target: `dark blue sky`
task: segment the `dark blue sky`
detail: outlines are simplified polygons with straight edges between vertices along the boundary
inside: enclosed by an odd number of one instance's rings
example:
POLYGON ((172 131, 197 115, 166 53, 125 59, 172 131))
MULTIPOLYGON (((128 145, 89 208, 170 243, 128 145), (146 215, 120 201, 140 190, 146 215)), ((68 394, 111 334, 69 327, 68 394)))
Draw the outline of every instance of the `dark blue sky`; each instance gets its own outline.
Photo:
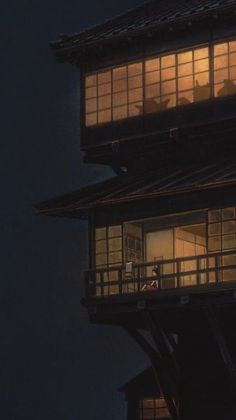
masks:
POLYGON ((117 4, 107 0, 68 1, 56 0, 8 0, 8 5, 1 12, 1 49, 2 53, 1 68, 2 93, 1 128, 1 165, 0 169, 1 189, 1 284, 10 290, 6 314, 3 342, 10 335, 10 346, 5 355, 10 361, 5 364, 4 388, 7 392, 9 407, 8 415, 1 418, 13 420, 125 420, 125 407, 122 397, 116 391, 119 386, 141 370, 147 363, 143 355, 120 329, 89 325, 86 311, 80 305, 80 300, 83 295, 83 271, 87 266, 87 255, 85 247, 87 240, 86 223, 76 220, 47 218, 36 214, 33 208, 33 203, 70 191, 110 175, 110 169, 83 165, 79 145, 79 88, 77 71, 72 66, 55 63, 47 42, 57 39, 59 33, 76 32, 140 3, 138 0, 120 0, 117 4))

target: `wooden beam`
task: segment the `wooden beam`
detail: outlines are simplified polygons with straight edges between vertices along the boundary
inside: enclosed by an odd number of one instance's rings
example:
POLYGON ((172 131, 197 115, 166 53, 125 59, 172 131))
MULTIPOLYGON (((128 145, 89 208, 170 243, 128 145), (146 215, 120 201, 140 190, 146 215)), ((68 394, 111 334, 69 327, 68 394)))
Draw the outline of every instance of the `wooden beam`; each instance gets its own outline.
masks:
POLYGON ((213 336, 215 341, 223 363, 226 372, 231 383, 232 389, 236 396, 236 371, 235 366, 232 359, 221 327, 216 311, 212 305, 207 305, 203 307, 203 309, 213 336))
POLYGON ((164 368, 162 360, 159 354, 148 342, 141 334, 138 330, 122 325, 126 331, 142 349, 147 355, 151 361, 155 376, 156 381, 159 388, 164 398, 170 414, 172 420, 179 420, 178 409, 173 398, 171 394, 169 383, 164 368))

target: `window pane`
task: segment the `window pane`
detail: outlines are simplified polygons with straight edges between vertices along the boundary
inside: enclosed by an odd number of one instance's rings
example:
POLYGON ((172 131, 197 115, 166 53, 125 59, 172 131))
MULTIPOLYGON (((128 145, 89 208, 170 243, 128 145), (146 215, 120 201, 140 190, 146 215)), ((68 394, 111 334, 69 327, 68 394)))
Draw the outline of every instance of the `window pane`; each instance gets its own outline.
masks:
POLYGON ((214 82, 217 83, 223 82, 224 80, 228 79, 229 75, 228 68, 225 69, 221 70, 219 70, 215 71, 214 74, 214 82))
POLYGON ((176 90, 176 80, 170 80, 172 81, 163 82, 161 85, 161 89, 162 95, 163 95, 177 91, 176 90))
POLYGON ((157 84, 151 85, 146 87, 145 92, 146 99, 147 98, 152 98, 158 96, 160 96, 160 85, 159 83, 157 84))
POLYGON ((230 78, 231 80, 235 80, 236 78, 236 66, 235 66, 233 67, 232 67, 229 69, 230 73, 230 78))
POLYGON ((227 220, 227 219, 231 219, 235 218, 235 208, 233 207, 231 208, 226 208, 222 209, 222 219, 227 220))
POLYGON ((127 105, 124 106, 113 108, 113 119, 116 120, 122 119, 127 117, 127 105))
POLYGON ((111 92, 111 83, 106 83, 108 84, 99 85, 98 88, 98 95, 100 96, 108 94, 112 93, 111 92))
POLYGON ((195 73, 202 72, 208 70, 209 70, 209 59, 207 59, 209 58, 197 61, 194 62, 194 69, 195 73))
POLYGON ((136 102, 138 103, 129 104, 128 109, 129 116, 135 116, 143 114, 143 103, 141 102, 136 102))
POLYGON ((172 55, 165 56, 161 58, 161 67, 163 68, 170 67, 175 65, 175 56, 174 54, 172 55))
POLYGON ((223 235, 222 242, 222 246, 223 250, 235 248, 235 235, 225 235, 224 237, 223 235))
POLYGON ((205 48, 196 49, 194 52, 194 60, 197 60, 208 57, 209 55, 209 48, 207 47, 203 47, 205 48))
POLYGON ((235 221, 227 221, 222 224, 222 230, 223 234, 234 233, 235 231, 235 221))
POLYGON ((228 67, 228 55, 225 55, 217 57, 214 59, 214 68, 215 70, 223 68, 228 67))
POLYGON ((136 64, 132 64, 128 66, 128 75, 131 76, 137 75, 141 73, 142 73, 142 63, 134 63, 136 64))
POLYGON ((96 265, 99 266, 97 265, 102 266, 106 266, 107 264, 107 255, 105 252, 104 254, 100 254, 96 255, 96 265))
POLYGON ((109 239, 109 243, 108 244, 109 248, 109 252, 114 251, 116 251, 121 250, 122 246, 122 242, 121 238, 122 237, 118 238, 109 239))
POLYGON ((146 99, 144 103, 145 113, 151 113, 158 112, 162 110, 162 106, 160 102, 160 97, 155 97, 157 98, 146 99))
POLYGON ((130 77, 128 80, 128 87, 131 88, 141 87, 142 86, 142 82, 143 82, 142 76, 137 76, 133 77, 130 77))
POLYGON ((97 87, 89 87, 91 88, 86 88, 86 98, 91 98, 96 97, 97 93, 97 87))
POLYGON ((129 103, 134 102, 138 102, 136 101, 142 100, 143 94, 143 90, 142 88, 138 88, 138 89, 129 90, 128 95, 129 99, 129 103))
POLYGON ((194 102, 205 100, 209 98, 210 96, 210 85, 208 84, 204 86, 199 85, 198 81, 197 80, 195 85, 194 92, 194 102))
POLYGON ((205 72, 203 73, 195 74, 194 79, 195 83, 195 87, 197 85, 205 85, 209 84, 209 72, 205 72))
POLYGON ((192 51, 187 51, 189 52, 179 53, 178 56, 178 64, 186 63, 192 61, 192 51))
POLYGON ((127 67, 125 66, 121 66, 123 67, 120 67, 113 69, 113 80, 115 80, 125 78, 127 77, 127 67))
POLYGON ((178 79, 178 90, 180 91, 184 90, 188 90, 192 88, 193 88, 193 76, 189 76, 182 78, 178 79))
POLYGON ((111 82, 111 71, 106 71, 108 72, 98 73, 98 84, 101 84, 111 82))
POLYGON ((92 112, 97 110, 97 100, 96 98, 94 99, 90 99, 86 100, 86 111, 87 113, 92 112))
POLYGON ((96 240, 105 239, 106 237, 106 228, 97 228, 95 232, 95 238, 96 240))
POLYGON ((221 232, 221 224, 219 223, 212 223, 214 224, 210 224, 208 228, 208 231, 209 235, 219 235, 221 232))
POLYGON ((232 51, 230 52, 235 51, 236 51, 236 41, 233 41, 229 42, 229 51, 232 51))
POLYGON ((145 68, 146 72, 157 70, 160 68, 160 60, 158 57, 157 59, 147 60, 145 63, 145 68))
POLYGON ((107 244, 106 240, 100 240, 96 242, 96 251, 97 255, 99 253, 103 253, 107 251, 107 244))
POLYGON ((214 46, 214 55, 216 56, 228 53, 228 43, 221 43, 223 44, 218 44, 214 46))
POLYGON ((112 252, 110 253, 109 254, 109 264, 121 263, 122 261, 122 253, 120 252, 112 252))
POLYGON ((164 110, 168 108, 171 108, 176 106, 176 96, 175 94, 173 95, 163 96, 162 99, 162 110, 164 110))
POLYGON ((121 225, 117 225, 115 226, 110 226, 108 229, 108 236, 111 237, 121 236, 122 234, 122 232, 121 225))
POLYGON ((215 236, 217 237, 213 237, 209 238, 208 245, 209 251, 217 251, 221 250, 221 241, 219 236, 215 236))
POLYGON ((236 53, 233 53, 229 55, 229 65, 231 66, 236 65, 236 53))
POLYGON ((176 77, 176 68, 174 67, 170 67, 172 68, 168 68, 161 71, 161 77, 162 81, 165 80, 167 80, 172 79, 176 77))
POLYGON ((99 110, 106 109, 111 107, 111 95, 108 95, 100 97, 98 99, 98 106, 99 110))
POLYGON ((109 122, 111 119, 111 110, 105 110, 107 111, 102 111, 98 112, 98 122, 101 123, 109 122))
POLYGON ((86 114, 86 125, 87 127, 90 126, 97 124, 97 113, 89 113, 91 114, 86 114))
POLYGON ((159 82, 160 80, 160 72, 158 71, 154 72, 151 72, 146 74, 145 76, 145 80, 146 84, 152 84, 156 82, 159 82))
POLYGON ((187 91, 179 93, 179 97, 178 101, 179 105, 183 105, 188 104, 193 102, 193 90, 189 90, 191 91, 187 91))
POLYGON ((127 88, 127 79, 121 79, 113 81, 113 92, 117 92, 126 90, 127 88))
POLYGON ((189 75, 193 73, 193 64, 191 61, 191 63, 180 65, 178 67, 178 75, 179 77, 189 75))
POLYGON ((113 95, 113 105, 115 106, 122 105, 127 103, 127 93, 126 91, 124 92, 117 93, 113 95))
POLYGON ((97 82, 97 75, 89 75, 91 76, 86 76, 86 78, 85 83, 86 87, 95 86, 97 82))

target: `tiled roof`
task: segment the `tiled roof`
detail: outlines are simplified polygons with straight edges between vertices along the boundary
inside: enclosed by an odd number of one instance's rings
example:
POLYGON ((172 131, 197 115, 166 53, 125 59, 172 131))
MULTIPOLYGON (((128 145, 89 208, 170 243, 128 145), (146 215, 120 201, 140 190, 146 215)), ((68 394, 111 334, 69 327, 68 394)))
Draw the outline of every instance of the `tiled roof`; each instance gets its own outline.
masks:
POLYGON ((100 183, 89 186, 58 198, 52 199, 37 206, 37 208, 42 214, 55 216, 76 217, 84 216, 91 209, 99 208, 124 203, 133 202, 166 196, 185 193, 229 185, 236 185, 236 165, 235 161, 230 162, 226 161, 211 164, 186 166, 168 171, 164 171, 152 170, 147 173, 129 174, 125 174, 117 176, 100 183))
POLYGON ((108 20, 102 24, 100 24, 73 35, 63 35, 60 40, 51 44, 56 54, 68 50, 74 50, 78 51, 82 48, 88 48, 101 43, 111 40, 126 36, 132 36, 148 29, 157 29, 163 25, 177 23, 197 17, 200 17, 212 12, 217 13, 236 6, 236 0, 152 0, 145 2, 140 6, 130 10, 123 14, 108 20))

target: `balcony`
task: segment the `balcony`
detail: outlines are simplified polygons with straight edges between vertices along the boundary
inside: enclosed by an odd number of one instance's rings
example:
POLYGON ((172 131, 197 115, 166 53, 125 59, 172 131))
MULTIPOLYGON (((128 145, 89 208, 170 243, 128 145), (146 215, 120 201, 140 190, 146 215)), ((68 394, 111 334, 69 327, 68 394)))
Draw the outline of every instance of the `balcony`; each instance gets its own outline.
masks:
POLYGON ((102 268, 86 271, 86 298, 99 297, 108 297, 112 295, 143 294, 149 292, 156 292, 160 293, 165 290, 172 290, 173 294, 177 289, 186 288, 192 290, 205 288, 208 284, 216 287, 220 284, 229 285, 236 281, 236 250, 213 253, 195 256, 171 259, 167 259, 153 262, 147 262, 139 264, 128 263, 110 268, 102 268))

